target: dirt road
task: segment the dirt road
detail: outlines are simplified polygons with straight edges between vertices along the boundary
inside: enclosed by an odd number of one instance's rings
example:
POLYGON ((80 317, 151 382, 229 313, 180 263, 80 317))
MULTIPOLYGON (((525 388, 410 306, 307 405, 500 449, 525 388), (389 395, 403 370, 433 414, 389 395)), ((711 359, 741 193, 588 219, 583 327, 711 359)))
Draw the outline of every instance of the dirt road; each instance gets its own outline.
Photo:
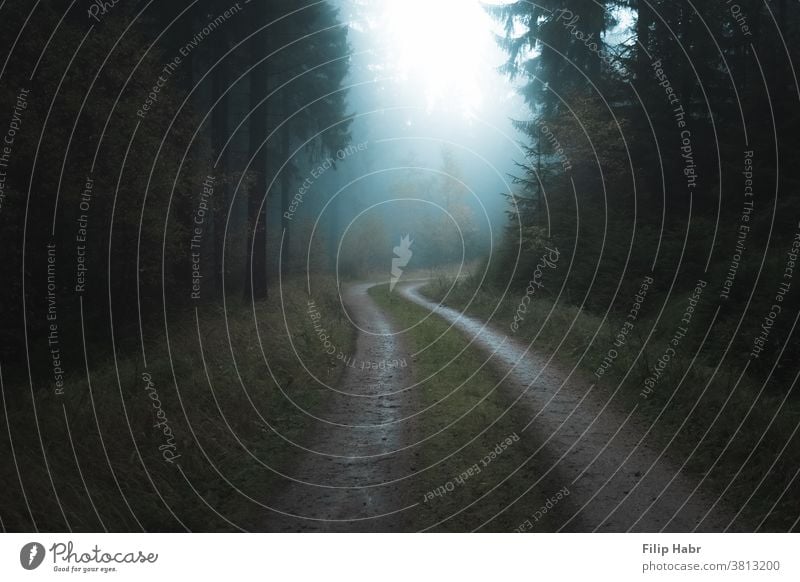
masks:
MULTIPOLYGON (((729 525, 724 509, 715 499, 695 490, 695 484, 678 470, 679 465, 648 445, 648 428, 634 411, 622 411, 599 398, 590 382, 527 348, 504 333, 457 311, 434 303, 418 293, 423 283, 416 283, 401 290, 407 299, 434 312, 446 320, 491 356, 491 362, 503 373, 502 391, 510 401, 528 411, 531 420, 525 429, 526 439, 533 437, 539 444, 535 453, 549 460, 549 470, 569 488, 572 508, 554 508, 562 529, 568 531, 721 531, 729 525)), ((542 476, 527 475, 522 471, 515 478, 532 479, 533 483, 542 476)))
MULTIPOLYGON (((340 362, 345 368, 341 383, 329 390, 324 421, 319 423, 305 450, 298 451, 295 471, 272 505, 277 509, 266 529, 278 531, 410 531, 462 527, 452 517, 464 514, 468 529, 510 531, 529 523, 532 530, 595 531, 722 531, 728 524, 723 508, 694 487, 694 483, 678 471, 678 464, 651 447, 640 414, 615 408, 596 394, 591 383, 507 337, 501 330, 489 328, 480 321, 429 301, 418 292, 423 283, 413 283, 394 290, 408 300, 442 318, 477 346, 502 382, 486 391, 523 420, 518 431, 521 443, 515 451, 521 461, 490 482, 476 479, 452 497, 444 515, 434 515, 421 498, 432 483, 445 482, 453 475, 453 466, 475 464, 475 450, 448 468, 425 465, 427 443, 421 431, 419 386, 414 385, 408 342, 368 294, 371 283, 349 287, 343 297, 343 305, 359 332, 355 351, 340 362), (570 493, 547 510, 547 519, 535 524, 531 519, 543 498, 542 492, 565 490, 570 493)), ((446 449, 458 452, 467 435, 459 434, 457 424, 450 432, 446 449)))
POLYGON ((273 507, 287 514, 270 520, 269 529, 279 531, 403 531, 411 529, 412 511, 419 501, 409 491, 409 479, 416 469, 415 456, 419 452, 412 449, 414 430, 413 421, 403 420, 414 413, 413 391, 402 391, 410 382, 410 372, 407 363, 408 354, 400 337, 393 334, 393 326, 366 293, 371 284, 359 284, 346 289, 342 298, 351 319, 361 329, 354 353, 346 355, 339 363, 345 368, 341 383, 328 394, 326 423, 319 423, 308 450, 298 452, 297 470, 285 492, 279 496, 273 507))

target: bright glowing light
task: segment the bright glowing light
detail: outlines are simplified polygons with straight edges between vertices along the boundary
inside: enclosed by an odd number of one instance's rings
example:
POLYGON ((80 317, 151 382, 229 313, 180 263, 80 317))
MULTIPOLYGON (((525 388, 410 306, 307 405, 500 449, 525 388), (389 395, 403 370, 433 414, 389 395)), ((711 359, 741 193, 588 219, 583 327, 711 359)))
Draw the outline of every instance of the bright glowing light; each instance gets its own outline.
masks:
POLYGON ((428 111, 458 108, 467 117, 477 114, 486 97, 485 84, 493 81, 498 63, 497 50, 492 33, 496 26, 477 0, 385 0, 374 4, 382 9, 369 23, 370 28, 384 46, 382 58, 385 68, 395 79, 408 85, 414 93, 422 97, 428 111))

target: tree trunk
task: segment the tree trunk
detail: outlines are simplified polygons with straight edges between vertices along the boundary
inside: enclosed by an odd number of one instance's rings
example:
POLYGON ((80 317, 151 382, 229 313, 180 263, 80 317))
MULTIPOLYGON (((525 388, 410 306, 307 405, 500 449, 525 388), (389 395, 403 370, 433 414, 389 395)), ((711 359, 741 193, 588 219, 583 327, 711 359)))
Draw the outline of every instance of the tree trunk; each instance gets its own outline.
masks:
MULTIPOLYGON (((228 68, 227 64, 218 64, 215 69, 212 81, 212 103, 219 101, 215 107, 212 118, 212 136, 213 152, 215 159, 219 158, 219 163, 214 171, 216 177, 224 176, 228 174, 229 160, 228 152, 222 152, 228 134, 229 100, 226 92, 229 81, 228 68)), ((216 296, 220 297, 224 288, 225 274, 223 270, 225 219, 228 203, 227 188, 224 183, 219 183, 216 190, 218 199, 214 201, 213 225, 211 235, 213 243, 213 258, 216 296)), ((227 39, 223 37, 217 57, 222 57, 228 46, 227 39)), ((225 35, 224 30, 219 33, 225 35)))
MULTIPOLYGON (((248 197, 248 213, 250 232, 247 251, 248 257, 245 267, 245 275, 244 298, 249 301, 264 299, 268 295, 267 262, 267 154, 265 139, 267 135, 267 103, 258 104, 267 95, 267 74, 264 64, 253 68, 250 74, 250 107, 251 115, 249 125, 249 150, 251 161, 251 170, 255 179, 248 197)), ((252 50, 252 58, 255 63, 263 57, 262 51, 252 50)), ((254 47, 258 47, 259 43, 254 41, 254 47)))
POLYGON ((636 27, 636 36, 639 43, 636 49, 635 73, 637 80, 647 79, 650 60, 647 53, 650 51, 650 27, 652 23, 652 14, 646 0, 638 0, 636 10, 637 14, 636 27))
MULTIPOLYGON (((283 241, 281 250, 280 265, 281 274, 285 275, 289 272, 290 250, 290 220, 285 216, 288 211, 291 199, 290 193, 291 183, 291 163, 289 163, 290 151, 290 132, 289 121, 282 127, 282 162, 286 163, 283 169, 281 177, 281 209, 283 236, 283 241)), ((283 88, 283 93, 282 100, 284 115, 287 119, 290 114, 289 88, 283 88)))

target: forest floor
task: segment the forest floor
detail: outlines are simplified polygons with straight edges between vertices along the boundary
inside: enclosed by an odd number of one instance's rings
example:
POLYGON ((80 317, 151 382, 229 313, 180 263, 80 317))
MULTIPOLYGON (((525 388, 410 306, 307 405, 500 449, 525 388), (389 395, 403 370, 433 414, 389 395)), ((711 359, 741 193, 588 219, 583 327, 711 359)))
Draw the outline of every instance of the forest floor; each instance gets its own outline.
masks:
MULTIPOLYGON (((537 341, 537 353, 526 352, 526 345, 509 339, 493 318, 494 327, 484 326, 493 295, 465 317, 422 296, 420 284, 409 279, 391 291, 387 284, 359 283, 340 289, 331 278, 314 287, 315 311, 312 318, 305 281, 295 281, 257 307, 233 306, 227 312, 212 304, 170 323, 170 334, 149 337, 147 370, 179 442, 180 462, 164 463, 137 346, 104 356, 100 348, 92 350, 92 376, 71 375, 70 390, 62 400, 51 397, 52 387, 37 387, 35 411, 24 399, 24 385, 3 374, 3 403, 15 440, 0 446, 15 462, 2 466, 0 485, 8 493, 0 504, 0 525, 11 531, 182 531, 528 531, 723 530, 734 515, 708 492, 720 490, 707 463, 698 469, 680 449, 668 448, 679 419, 658 423, 647 410, 627 408, 630 401, 612 398, 608 386, 595 389, 582 373, 549 356, 552 344, 537 341), (39 426, 47 429, 42 443, 37 436, 39 426), (99 441, 106 454, 96 454, 99 441)), ((766 468, 757 475, 776 492, 748 505, 754 488, 733 487, 726 494, 759 516, 784 515, 770 509, 783 486, 766 468)), ((758 523, 740 510, 732 530, 758 523)), ((552 318, 555 333, 564 333, 566 316, 552 318)), ((782 440, 769 438, 764 445, 781 446, 782 440)), ((731 447, 730 455, 741 457, 740 448, 731 447)))

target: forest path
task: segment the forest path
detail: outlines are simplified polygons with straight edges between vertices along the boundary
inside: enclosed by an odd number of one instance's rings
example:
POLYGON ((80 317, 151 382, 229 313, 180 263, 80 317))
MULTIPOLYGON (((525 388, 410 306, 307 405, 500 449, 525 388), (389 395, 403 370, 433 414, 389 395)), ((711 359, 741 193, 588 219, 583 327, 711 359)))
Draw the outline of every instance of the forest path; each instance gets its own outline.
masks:
MULTIPOLYGON (((509 403, 526 411, 532 421, 519 436, 536 447, 536 455, 551 469, 545 477, 568 486, 570 504, 557 504, 551 513, 556 513, 556 521, 564 531, 631 531, 648 532, 723 531, 728 525, 729 519, 723 506, 697 489, 690 478, 677 469, 680 465, 649 446, 646 425, 636 411, 622 412, 614 404, 602 401, 590 382, 536 353, 527 350, 526 346, 479 320, 429 300, 419 293, 423 282, 401 287, 402 296, 444 319, 481 349, 504 378, 499 390, 509 403)), ((518 474, 510 478, 537 479, 518 474)))
POLYGON ((343 290, 342 301, 349 317, 360 328, 354 353, 343 355, 338 365, 346 366, 340 381, 327 395, 325 422, 318 422, 307 450, 298 451, 299 460, 291 481, 272 506, 288 515, 273 514, 267 529, 277 531, 406 531, 414 529, 412 514, 420 499, 418 492, 410 492, 410 477, 417 468, 419 451, 413 448, 414 419, 404 420, 415 412, 414 392, 402 389, 410 384, 410 370, 403 363, 408 356, 401 337, 394 335, 391 322, 367 294, 373 283, 352 285, 343 290))

